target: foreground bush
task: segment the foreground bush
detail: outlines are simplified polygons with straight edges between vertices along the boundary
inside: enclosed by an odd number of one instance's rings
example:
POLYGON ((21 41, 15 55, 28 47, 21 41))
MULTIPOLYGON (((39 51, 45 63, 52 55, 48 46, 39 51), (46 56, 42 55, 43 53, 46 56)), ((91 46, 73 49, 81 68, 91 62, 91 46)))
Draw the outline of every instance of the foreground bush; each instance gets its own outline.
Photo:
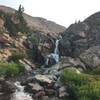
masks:
POLYGON ((66 86, 67 84, 68 90, 67 92, 69 92, 70 96, 73 97, 73 100, 100 100, 100 77, 99 75, 95 75, 83 73, 77 73, 77 71, 72 69, 65 69, 62 75, 61 76, 61 80, 66 86))
POLYGON ((11 62, 13 63, 1 62, 0 63, 0 76, 13 76, 19 74, 19 73, 24 71, 24 69, 23 65, 15 63, 11 62))

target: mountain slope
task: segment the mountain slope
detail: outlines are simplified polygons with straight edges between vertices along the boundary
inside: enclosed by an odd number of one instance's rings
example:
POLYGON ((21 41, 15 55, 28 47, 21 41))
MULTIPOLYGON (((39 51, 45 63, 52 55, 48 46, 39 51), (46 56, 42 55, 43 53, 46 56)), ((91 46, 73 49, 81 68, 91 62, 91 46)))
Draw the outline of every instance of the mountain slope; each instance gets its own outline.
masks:
POLYGON ((66 31, 62 33, 63 38, 63 42, 62 40, 61 43, 62 48, 66 48, 65 49, 60 51, 64 51, 64 56, 65 54, 68 55, 77 56, 84 52, 86 50, 94 46, 99 46, 100 44, 100 12, 98 12, 90 16, 82 22, 75 23, 70 25, 68 29, 66 29, 66 31))
MULTIPOLYGON (((33 17, 28 15, 24 13, 23 15, 25 20, 26 20, 27 23, 30 28, 34 28, 38 30, 42 31, 46 33, 58 33, 64 31, 66 28, 63 26, 56 24, 55 22, 49 21, 43 18, 37 17, 33 17)), ((14 13, 15 11, 16 10, 9 7, 4 6, 0 6, 0 10, 6 13, 14 13)))

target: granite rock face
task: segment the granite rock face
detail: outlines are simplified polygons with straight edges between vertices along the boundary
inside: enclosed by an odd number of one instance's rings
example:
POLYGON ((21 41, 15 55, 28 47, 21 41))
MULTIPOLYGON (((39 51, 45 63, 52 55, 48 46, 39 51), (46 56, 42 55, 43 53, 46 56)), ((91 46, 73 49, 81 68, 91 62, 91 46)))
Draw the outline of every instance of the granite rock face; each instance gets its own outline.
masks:
POLYGON ((82 62, 84 62, 85 65, 91 68, 97 67, 100 66, 100 46, 95 46, 93 47, 92 47, 87 50, 81 54, 80 53, 80 58, 82 62))
POLYGON ((59 47, 61 55, 70 56, 78 57, 76 56, 78 56, 86 50, 90 48, 90 47, 97 46, 100 44, 100 23, 99 25, 100 21, 100 12, 97 13, 89 17, 85 20, 82 22, 80 22, 70 25, 68 29, 61 34, 62 36, 62 41, 60 43, 59 47))

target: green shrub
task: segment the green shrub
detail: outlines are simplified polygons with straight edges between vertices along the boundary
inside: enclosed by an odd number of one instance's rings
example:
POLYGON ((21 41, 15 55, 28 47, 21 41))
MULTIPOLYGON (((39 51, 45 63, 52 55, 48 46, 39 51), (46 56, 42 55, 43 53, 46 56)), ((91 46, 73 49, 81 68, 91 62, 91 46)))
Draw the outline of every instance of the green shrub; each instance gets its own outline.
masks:
POLYGON ((23 65, 12 62, 13 63, 4 62, 0 62, 0 76, 3 76, 1 75, 6 76, 13 76, 18 74, 23 71, 24 71, 24 66, 23 65))
POLYGON ((13 51, 11 56, 9 57, 9 61, 19 62, 18 61, 19 59, 23 59, 25 56, 26 55, 18 51, 13 51))
POLYGON ((66 85, 67 83, 68 82, 72 82, 76 85, 80 85, 86 83, 88 80, 88 75, 86 74, 80 74, 76 73, 76 70, 72 69, 65 69, 63 72, 62 76, 61 74, 61 79, 66 85))
POLYGON ((29 40, 31 41, 31 43, 38 45, 39 44, 39 40, 36 36, 32 36, 30 38, 29 36, 29 40))
POLYGON ((94 68, 90 70, 89 68, 86 72, 85 70, 85 73, 93 75, 100 75, 100 67, 96 67, 98 68, 94 68))
POLYGON ((75 91, 75 93, 77 96, 78 99, 80 100, 81 97, 81 100, 100 100, 100 81, 92 81, 87 83, 87 84, 80 86, 77 87, 77 91, 75 91), (84 98, 88 98, 88 99, 84 99, 84 98), (83 99, 82 98, 83 98, 83 99))
MULTIPOLYGON (((70 95, 75 99, 73 100, 100 100, 100 76, 98 75, 93 75, 85 73, 78 73, 74 70, 70 69, 65 69, 61 76, 61 81, 68 87, 69 91, 68 91, 70 95)), ((99 72, 97 71, 92 71, 95 72, 99 72)))
POLYGON ((18 31, 19 31, 16 24, 11 20, 12 15, 5 15, 5 19, 6 23, 5 21, 5 26, 10 33, 10 35, 16 36, 18 31))

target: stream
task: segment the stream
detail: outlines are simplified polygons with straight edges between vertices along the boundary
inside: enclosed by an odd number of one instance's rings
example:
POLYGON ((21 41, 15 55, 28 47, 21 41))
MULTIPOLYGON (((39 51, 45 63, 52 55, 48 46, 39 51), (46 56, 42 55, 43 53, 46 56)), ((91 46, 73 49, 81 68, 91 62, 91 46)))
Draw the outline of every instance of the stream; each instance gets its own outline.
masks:
MULTIPOLYGON (((39 85, 37 81, 34 83, 34 81, 30 84, 33 86, 33 91, 35 87, 35 91, 36 90, 38 90, 41 91, 36 93, 38 94, 35 95, 39 95, 43 94, 44 93, 43 91, 45 91, 46 94, 47 92, 47 96, 49 93, 49 95, 53 94, 54 96, 57 95, 57 90, 54 89, 54 87, 57 88, 56 83, 52 85, 52 84, 53 83, 57 81, 58 79, 58 72, 56 68, 52 68, 54 67, 52 65, 49 69, 48 67, 46 68, 42 67, 40 68, 36 68, 33 73, 33 77, 39 81, 44 81, 45 84, 46 82, 50 85, 51 85, 53 86, 52 87, 51 89, 48 85, 47 87, 44 85, 41 87, 40 83, 39 85), (45 88, 43 90, 40 88, 45 88), (37 87, 36 89, 35 86, 37 87), (38 93, 40 93, 42 93, 40 94, 38 93)), ((17 87, 16 92, 14 93, 12 98, 10 99, 13 100, 35 100, 32 98, 34 97, 29 94, 31 93, 27 93, 24 91, 25 87, 26 86, 23 86, 19 83, 21 82, 15 82, 15 86, 17 87)), ((59 42, 61 39, 61 35, 60 38, 56 40, 55 45, 55 47, 54 52, 48 55, 47 54, 47 58, 45 64, 48 65, 49 59, 50 58, 54 59, 57 64, 59 61, 59 52, 58 48, 59 42)), ((47 100, 49 99, 45 99, 43 100, 47 100)), ((37 100, 39 99, 34 99, 37 100)), ((55 100, 57 99, 52 99, 55 100)), ((34 80, 34 78, 32 79, 34 80)), ((54 98, 56 98, 55 96, 54 98)), ((59 100, 58 98, 57 100, 59 100)))
POLYGON ((27 93, 24 92, 24 86, 21 85, 20 82, 15 82, 15 86, 17 87, 16 91, 13 95, 12 99, 10 100, 33 100, 31 96, 27 93))

